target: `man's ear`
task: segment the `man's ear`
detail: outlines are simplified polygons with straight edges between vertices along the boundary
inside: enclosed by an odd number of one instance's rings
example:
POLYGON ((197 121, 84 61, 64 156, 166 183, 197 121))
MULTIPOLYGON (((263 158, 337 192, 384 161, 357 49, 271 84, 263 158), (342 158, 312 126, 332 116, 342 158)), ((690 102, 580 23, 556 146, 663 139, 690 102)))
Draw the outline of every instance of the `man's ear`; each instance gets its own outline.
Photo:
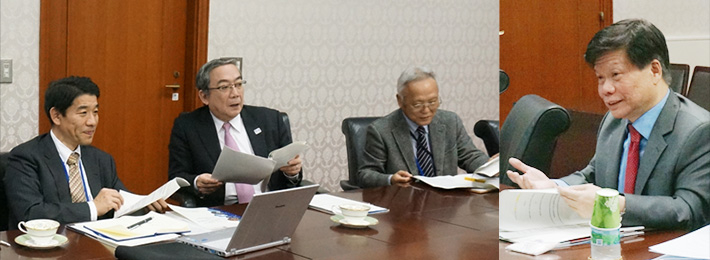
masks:
POLYGON ((404 104, 403 96, 399 95, 401 94, 396 94, 396 96, 397 102, 400 108, 403 108, 404 104))
POLYGON ((202 90, 199 90, 198 93, 198 95, 200 99, 205 105, 209 105, 208 94, 202 90))
POLYGON ((651 72, 653 76, 653 81, 654 85, 663 80, 663 73, 662 66, 659 60, 655 59, 654 58, 651 62, 650 66, 651 72))
POLYGON ((60 125, 61 123, 60 117, 62 117, 61 113, 54 107, 51 107, 49 111, 50 118, 54 125, 60 125))

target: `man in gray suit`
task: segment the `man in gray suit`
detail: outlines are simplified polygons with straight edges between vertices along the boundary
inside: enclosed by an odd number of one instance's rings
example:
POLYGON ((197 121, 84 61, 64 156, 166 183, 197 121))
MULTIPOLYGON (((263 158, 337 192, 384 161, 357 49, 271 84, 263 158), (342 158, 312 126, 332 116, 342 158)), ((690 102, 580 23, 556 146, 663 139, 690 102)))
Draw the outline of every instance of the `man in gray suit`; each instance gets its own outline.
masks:
POLYGON ((396 99, 400 108, 386 116, 373 122, 368 128, 363 163, 358 172, 358 185, 364 188, 409 183, 413 174, 428 176, 453 175, 457 174, 457 166, 471 173, 489 159, 487 155, 475 147, 466 131, 460 118, 453 112, 438 109, 441 102, 434 73, 427 68, 415 67, 404 71, 398 79, 396 99))
POLYGON ((710 216, 710 113, 686 98, 668 89, 671 79, 667 46, 663 34, 652 24, 644 20, 623 20, 603 29, 594 36, 587 48, 585 60, 594 69, 598 79, 598 93, 609 110, 603 119, 599 129, 595 155, 586 168, 558 180, 550 180, 540 171, 511 157, 510 163, 524 175, 508 171, 508 176, 523 188, 551 188, 556 187, 567 203, 583 217, 591 217, 596 190, 602 187, 615 189, 622 193, 619 205, 623 214, 622 225, 637 225, 658 228, 695 229, 709 223, 710 216))

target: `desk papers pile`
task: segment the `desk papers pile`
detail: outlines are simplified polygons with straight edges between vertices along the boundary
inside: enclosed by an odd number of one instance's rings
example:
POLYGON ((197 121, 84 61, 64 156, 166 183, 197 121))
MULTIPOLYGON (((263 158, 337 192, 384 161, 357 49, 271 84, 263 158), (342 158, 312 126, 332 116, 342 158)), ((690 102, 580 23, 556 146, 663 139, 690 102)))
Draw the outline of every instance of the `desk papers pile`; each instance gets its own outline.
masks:
POLYGON ((477 174, 459 174, 461 175, 447 176, 426 177, 424 176, 411 176, 433 187, 444 189, 466 188, 473 189, 479 189, 485 191, 495 190, 499 189, 499 177, 488 177, 477 174))
POLYGON ((371 204, 339 197, 327 194, 316 194, 313 198, 311 202, 309 203, 309 207, 316 210, 330 214, 336 214, 331 210, 336 206, 346 204, 366 205, 370 207, 370 210, 368 214, 384 213, 389 211, 389 209, 381 207, 371 204))
POLYGON ((308 147, 307 143, 302 141, 300 142, 294 142, 282 148, 273 151, 269 154, 269 158, 265 158, 235 151, 228 147, 224 147, 220 155, 211 176, 219 181, 252 184, 256 184, 265 179, 272 173, 284 166, 288 165, 288 161, 292 159, 297 155, 303 153, 308 147))
POLYGON ((68 225, 68 228, 88 236, 110 246, 134 246, 163 241, 173 240, 179 237, 179 233, 191 232, 189 226, 184 222, 165 215, 154 212, 150 212, 143 216, 124 216, 119 218, 75 223, 68 225), (149 217, 153 219, 133 229, 127 229, 127 227, 149 217))
POLYGON ((710 259, 710 225, 706 225, 706 226, 687 234, 672 240, 649 247, 649 251, 666 255, 656 259, 668 259, 668 256, 676 256, 669 259, 710 259))

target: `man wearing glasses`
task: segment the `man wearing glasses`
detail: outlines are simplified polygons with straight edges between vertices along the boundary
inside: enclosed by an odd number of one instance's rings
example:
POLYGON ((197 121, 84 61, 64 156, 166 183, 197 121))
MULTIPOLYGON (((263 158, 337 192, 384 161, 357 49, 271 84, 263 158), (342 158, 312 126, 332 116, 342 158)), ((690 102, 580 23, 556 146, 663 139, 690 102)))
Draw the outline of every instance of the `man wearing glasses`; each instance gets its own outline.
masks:
POLYGON ((461 119, 453 112, 437 109, 441 103, 434 72, 425 67, 413 67, 404 71, 398 79, 396 99, 400 108, 386 116, 373 122, 368 128, 363 163, 358 172, 358 185, 363 188, 409 183, 413 174, 430 177, 444 175, 457 175, 457 166, 471 173, 489 159, 487 155, 475 147, 465 129, 461 119))
POLYGON ((211 174, 222 150, 225 146, 240 152, 266 157, 272 151, 292 143, 290 130, 282 119, 279 111, 263 107, 249 106, 244 104, 244 81, 238 68, 236 59, 226 58, 218 58, 210 61, 201 67, 196 78, 196 85, 201 101, 206 105, 191 112, 182 114, 174 121, 169 147, 169 178, 181 177, 193 184, 189 190, 198 196, 197 206, 212 206, 239 203, 248 203, 256 193, 293 187, 299 185, 302 178, 301 159, 297 156, 288 162, 289 164, 272 173, 271 177, 261 183, 254 185, 238 183, 221 182, 213 178, 211 174))

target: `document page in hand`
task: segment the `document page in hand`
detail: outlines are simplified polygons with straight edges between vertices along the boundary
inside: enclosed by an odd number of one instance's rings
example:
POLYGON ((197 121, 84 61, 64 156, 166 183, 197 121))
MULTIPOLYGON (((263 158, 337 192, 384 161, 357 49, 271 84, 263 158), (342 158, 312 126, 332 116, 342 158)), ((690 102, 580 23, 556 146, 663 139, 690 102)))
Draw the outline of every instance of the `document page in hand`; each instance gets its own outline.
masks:
POLYGON ((163 185, 150 194, 145 196, 141 195, 137 195, 123 190, 119 191, 120 195, 123 197, 124 201, 123 205, 114 214, 114 219, 134 212, 145 207, 150 204, 160 199, 167 199, 179 189, 190 185, 184 178, 176 177, 163 185))

